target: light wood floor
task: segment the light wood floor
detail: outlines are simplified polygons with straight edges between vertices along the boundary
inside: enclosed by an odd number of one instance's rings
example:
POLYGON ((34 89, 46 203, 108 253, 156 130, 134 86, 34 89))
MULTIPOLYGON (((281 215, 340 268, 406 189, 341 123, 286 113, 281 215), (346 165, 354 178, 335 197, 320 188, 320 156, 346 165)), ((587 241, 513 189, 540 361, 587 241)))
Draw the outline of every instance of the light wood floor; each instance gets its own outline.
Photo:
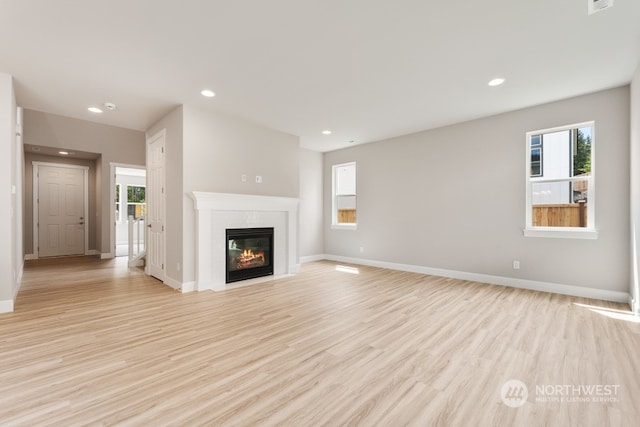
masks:
POLYGON ((208 292, 181 294, 136 270, 124 267, 125 259, 103 261, 86 259, 28 262, 14 313, 0 315, 0 425, 41 425, 282 425, 305 426, 374 425, 533 426, 537 425, 640 426, 640 324, 605 316, 629 309, 623 305, 360 266, 358 275, 336 270, 335 263, 319 262, 304 265, 298 276, 218 293, 208 292), (536 403, 536 385, 618 385, 617 401, 605 403, 536 403), (523 407, 511 408, 501 403, 501 385, 512 378, 525 382, 530 395, 523 407), (583 305, 606 309, 598 313, 583 305))

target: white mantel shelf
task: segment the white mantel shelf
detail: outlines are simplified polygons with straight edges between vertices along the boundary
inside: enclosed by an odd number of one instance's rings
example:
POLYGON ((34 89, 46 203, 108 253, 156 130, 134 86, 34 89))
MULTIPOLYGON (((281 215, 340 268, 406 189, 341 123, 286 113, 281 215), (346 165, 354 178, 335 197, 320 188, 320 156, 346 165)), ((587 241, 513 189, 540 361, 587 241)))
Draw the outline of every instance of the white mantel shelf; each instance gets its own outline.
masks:
POLYGON ((225 283, 226 243, 226 228, 247 228, 274 227, 274 275, 261 280, 247 281, 247 284, 260 283, 269 278, 274 278, 285 275, 296 274, 299 270, 297 245, 298 237, 298 199, 294 198, 209 192, 191 192, 194 201, 196 217, 196 284, 195 289, 220 291, 235 287, 245 282, 237 282, 229 285, 225 283))

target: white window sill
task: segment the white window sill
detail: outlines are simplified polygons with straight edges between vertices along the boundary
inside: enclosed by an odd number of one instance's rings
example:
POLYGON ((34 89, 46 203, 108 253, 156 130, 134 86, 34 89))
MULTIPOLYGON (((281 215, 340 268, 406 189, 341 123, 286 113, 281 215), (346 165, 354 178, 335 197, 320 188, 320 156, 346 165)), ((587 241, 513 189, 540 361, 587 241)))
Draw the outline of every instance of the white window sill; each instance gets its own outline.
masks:
POLYGON ((587 229, 571 227, 537 227, 535 228, 527 228, 523 229, 523 235, 526 237, 541 237, 552 238, 575 239, 589 239, 594 240, 598 238, 598 231, 593 229, 587 229))
POLYGON ((332 224, 331 227, 331 229, 340 230, 357 230, 357 224, 332 224))

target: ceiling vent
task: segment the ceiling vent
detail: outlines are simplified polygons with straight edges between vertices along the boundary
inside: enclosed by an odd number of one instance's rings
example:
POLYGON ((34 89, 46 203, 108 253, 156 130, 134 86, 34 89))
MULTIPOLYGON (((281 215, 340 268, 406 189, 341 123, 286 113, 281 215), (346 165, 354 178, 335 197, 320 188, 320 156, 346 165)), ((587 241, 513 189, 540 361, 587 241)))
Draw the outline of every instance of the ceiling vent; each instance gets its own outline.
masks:
POLYGON ((612 7, 614 3, 614 0, 587 0, 588 2, 588 11, 589 15, 599 12, 608 8, 612 7))

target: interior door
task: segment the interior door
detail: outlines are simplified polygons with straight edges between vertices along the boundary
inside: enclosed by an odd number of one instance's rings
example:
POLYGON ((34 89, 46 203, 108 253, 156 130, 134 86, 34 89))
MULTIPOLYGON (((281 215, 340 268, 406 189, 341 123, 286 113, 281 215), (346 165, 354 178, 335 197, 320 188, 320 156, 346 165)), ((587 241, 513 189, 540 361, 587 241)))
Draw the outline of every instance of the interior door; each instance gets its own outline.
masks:
POLYGON ((38 165, 38 189, 37 198, 38 220, 37 224, 38 234, 38 257, 45 257, 75 255, 83 255, 85 251, 85 199, 86 195, 85 182, 85 172, 84 168, 61 167, 38 165))
POLYGON ((147 250, 147 258, 148 274, 161 280, 165 280, 165 234, 165 193, 164 189, 165 185, 165 132, 163 131, 150 138, 147 142, 147 225, 148 229, 147 250))

